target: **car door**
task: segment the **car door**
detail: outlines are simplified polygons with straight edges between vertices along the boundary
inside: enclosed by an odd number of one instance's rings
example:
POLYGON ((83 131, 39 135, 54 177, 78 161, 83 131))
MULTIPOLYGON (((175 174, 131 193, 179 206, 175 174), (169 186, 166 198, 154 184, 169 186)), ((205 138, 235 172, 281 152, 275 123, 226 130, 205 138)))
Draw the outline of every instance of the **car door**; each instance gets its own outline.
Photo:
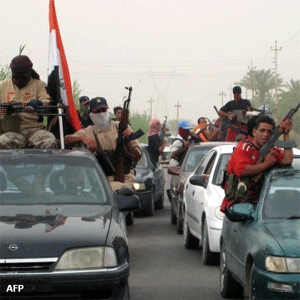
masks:
MULTIPOLYGON (((200 187, 198 194, 197 193, 195 199, 196 205, 196 213, 199 219, 199 226, 197 229, 200 235, 202 232, 202 226, 203 226, 202 222, 203 218, 202 217, 204 213, 205 205, 204 207, 205 201, 206 197, 207 199, 208 188, 200 187)), ((217 155, 217 151, 213 150, 210 154, 210 157, 205 166, 202 173, 208 176, 207 182, 210 183, 212 180, 212 171, 214 166, 216 162, 217 155)))
MULTIPOLYGON (((190 228, 198 233, 201 225, 201 215, 199 215, 197 210, 198 196, 202 193, 204 188, 200 186, 194 185, 187 181, 185 189, 185 193, 186 207, 188 220, 190 228)), ((200 163, 193 174, 194 175, 198 176, 203 174, 203 171, 212 158, 213 153, 208 153, 200 163)))

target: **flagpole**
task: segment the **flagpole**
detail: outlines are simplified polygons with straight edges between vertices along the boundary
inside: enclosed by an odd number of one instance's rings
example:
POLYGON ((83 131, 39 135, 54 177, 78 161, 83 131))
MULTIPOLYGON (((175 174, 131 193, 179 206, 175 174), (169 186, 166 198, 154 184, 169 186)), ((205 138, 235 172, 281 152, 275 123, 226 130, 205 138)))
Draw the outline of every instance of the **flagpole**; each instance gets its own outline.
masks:
POLYGON ((63 111, 63 109, 62 108, 58 108, 59 120, 58 118, 59 122, 59 127, 60 141, 61 149, 65 149, 64 138, 63 121, 62 117, 63 111))

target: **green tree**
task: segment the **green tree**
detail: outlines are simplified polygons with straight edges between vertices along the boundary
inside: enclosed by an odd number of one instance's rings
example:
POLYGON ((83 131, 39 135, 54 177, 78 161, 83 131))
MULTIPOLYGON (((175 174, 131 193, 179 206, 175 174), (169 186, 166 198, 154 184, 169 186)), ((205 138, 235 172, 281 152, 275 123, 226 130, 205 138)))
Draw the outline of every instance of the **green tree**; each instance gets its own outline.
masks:
MULTIPOLYGON (((252 105, 255 107, 265 104, 267 104, 274 108, 274 94, 276 86, 276 74, 270 69, 268 70, 250 70, 246 75, 241 81, 236 83, 252 91, 254 96, 252 100, 252 105)), ((278 74, 277 77, 277 87, 283 87, 283 81, 278 74)))
MULTIPOLYGON (((290 82, 286 82, 285 86, 286 90, 282 89, 280 89, 278 105, 278 114, 279 120, 283 118, 288 112, 289 110, 299 104, 300 100, 300 80, 295 81, 291 79, 290 82)), ((300 110, 298 110, 298 112, 294 115, 293 120, 293 132, 298 141, 300 142, 300 110)))
POLYGON ((139 138, 139 142, 142 143, 147 143, 147 135, 149 122, 148 119, 147 114, 145 111, 143 114, 139 114, 135 112, 131 112, 129 116, 131 126, 134 131, 141 129, 144 133, 144 135, 143 136, 139 138))
POLYGON ((7 79, 11 77, 11 71, 9 65, 7 65, 3 66, 0 70, 0 82, 7 79))
POLYGON ((82 91, 82 89, 80 89, 80 86, 77 80, 76 79, 73 83, 72 90, 72 94, 75 105, 78 110, 79 108, 79 98, 82 91))

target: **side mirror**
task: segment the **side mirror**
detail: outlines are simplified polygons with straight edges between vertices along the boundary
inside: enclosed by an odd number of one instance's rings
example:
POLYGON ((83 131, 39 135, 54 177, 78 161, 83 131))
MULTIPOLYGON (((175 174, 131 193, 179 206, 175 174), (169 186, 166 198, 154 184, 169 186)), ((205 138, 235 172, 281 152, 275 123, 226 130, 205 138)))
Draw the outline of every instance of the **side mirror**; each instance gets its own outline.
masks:
POLYGON ((173 175, 179 176, 181 169, 181 167, 179 166, 171 166, 173 167, 169 167, 168 170, 168 174, 173 175))
POLYGON ((205 188, 207 188, 207 175, 195 175, 190 177, 189 182, 194 185, 201 186, 205 188))
POLYGON ((131 211, 140 209, 141 206, 139 197, 138 196, 134 194, 133 190, 129 189, 131 188, 122 188, 119 190, 117 192, 114 196, 116 202, 119 209, 119 211, 131 211))
POLYGON ((252 214, 254 211, 254 207, 252 204, 248 203, 238 203, 234 204, 227 209, 225 214, 230 221, 235 222, 245 222, 245 221, 253 219, 252 214))

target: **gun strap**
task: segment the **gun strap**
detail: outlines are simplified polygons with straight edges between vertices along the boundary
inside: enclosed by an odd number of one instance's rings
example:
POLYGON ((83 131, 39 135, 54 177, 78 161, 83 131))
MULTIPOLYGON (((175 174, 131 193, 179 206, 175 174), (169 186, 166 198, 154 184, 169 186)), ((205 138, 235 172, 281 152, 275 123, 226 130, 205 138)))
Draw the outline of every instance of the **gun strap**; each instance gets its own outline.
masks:
POLYGON ((111 161, 106 152, 103 151, 102 147, 95 131, 95 128, 93 128, 93 131, 96 142, 98 147, 98 151, 101 152, 109 165, 112 171, 115 173, 116 170, 111 161))

